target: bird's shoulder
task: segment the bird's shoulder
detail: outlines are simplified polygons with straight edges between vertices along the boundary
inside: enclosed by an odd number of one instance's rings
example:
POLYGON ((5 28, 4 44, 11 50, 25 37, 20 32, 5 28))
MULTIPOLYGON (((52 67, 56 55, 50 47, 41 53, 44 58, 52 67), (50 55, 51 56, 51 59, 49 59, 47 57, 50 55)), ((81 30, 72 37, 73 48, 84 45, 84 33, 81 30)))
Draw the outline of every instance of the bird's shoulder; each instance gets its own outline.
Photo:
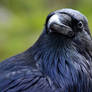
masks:
POLYGON ((27 68, 15 71, 4 73, 1 75, 0 76, 0 92, 53 92, 51 87, 50 86, 51 82, 49 81, 48 77, 44 76, 41 72, 35 69, 32 68, 26 69, 27 68))
POLYGON ((27 53, 24 52, 22 53, 21 53, 17 55, 11 57, 1 62, 0 63, 0 74, 3 72, 7 72, 5 71, 9 72, 15 70, 23 69, 25 67, 31 67, 36 68, 36 61, 35 61, 33 56, 30 54, 26 52, 27 53))
POLYGON ((0 64, 0 92, 31 92, 29 91, 34 92, 53 92, 51 87, 50 86, 51 83, 50 78, 49 80, 47 76, 43 76, 45 75, 39 71, 41 70, 38 70, 35 64, 36 64, 34 59, 33 56, 29 55, 31 54, 26 53, 22 53, 20 54, 19 54, 15 56, 9 58, 4 61, 3 60, 0 64))

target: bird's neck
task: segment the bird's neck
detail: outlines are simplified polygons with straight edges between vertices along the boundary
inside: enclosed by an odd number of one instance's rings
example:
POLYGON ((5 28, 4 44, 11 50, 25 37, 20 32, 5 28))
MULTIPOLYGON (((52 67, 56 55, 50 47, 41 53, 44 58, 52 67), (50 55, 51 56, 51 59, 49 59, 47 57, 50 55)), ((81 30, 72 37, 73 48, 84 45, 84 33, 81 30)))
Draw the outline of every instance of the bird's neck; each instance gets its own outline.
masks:
POLYGON ((69 49, 70 47, 71 49, 71 45, 69 41, 67 40, 64 42, 65 39, 64 39, 61 41, 62 38, 61 37, 57 38, 56 36, 56 39, 54 34, 52 37, 47 35, 42 35, 33 47, 33 51, 32 54, 34 51, 34 57, 37 62, 36 61, 37 65, 42 72, 47 75, 53 80, 57 83, 60 83, 61 79, 60 81, 61 77, 65 76, 66 68, 65 64, 68 63, 66 64, 70 63, 65 60, 66 56, 66 54, 67 56, 69 52, 70 54, 69 49))
POLYGON ((52 81, 53 80, 59 87, 64 87, 70 85, 71 82, 71 86, 74 81, 77 85, 77 82, 78 78, 79 78, 78 74, 79 70, 80 72, 80 67, 78 63, 80 63, 81 62, 80 66, 81 64, 82 66, 86 61, 86 59, 84 63, 84 61, 82 61, 83 57, 80 58, 80 55, 72 45, 71 41, 69 40, 65 40, 67 39, 60 40, 63 38, 56 38, 53 36, 47 37, 47 35, 44 35, 44 37, 40 38, 37 42, 33 47, 34 47, 34 58, 37 62, 36 61, 37 66, 40 70, 41 71, 46 75, 50 77, 52 81), (77 76, 76 78, 77 75, 78 77, 77 76))

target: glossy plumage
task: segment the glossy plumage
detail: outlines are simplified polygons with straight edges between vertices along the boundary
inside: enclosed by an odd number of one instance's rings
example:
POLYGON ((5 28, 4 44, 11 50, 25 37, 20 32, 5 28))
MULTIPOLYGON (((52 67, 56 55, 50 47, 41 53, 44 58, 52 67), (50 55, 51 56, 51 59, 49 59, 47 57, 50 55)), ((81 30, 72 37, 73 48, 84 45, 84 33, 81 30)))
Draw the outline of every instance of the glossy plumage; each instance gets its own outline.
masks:
MULTIPOLYGON (((75 10, 69 9, 63 9, 50 13, 47 18, 45 26, 43 32, 35 44, 30 48, 24 52, 15 56, 12 57, 0 63, 0 92, 92 92, 92 43, 92 39, 90 34, 86 17, 79 12, 75 10), (64 27, 64 29, 69 28, 71 28, 72 35, 68 34, 70 33, 60 32, 61 31, 65 31, 67 30, 59 30, 63 28, 61 27, 64 27), (52 18, 51 17, 56 14, 58 19, 60 20, 60 26, 57 22, 59 21, 52 20, 55 18, 50 19, 52 18), (76 25, 80 23, 80 20, 83 24, 83 26, 78 25, 76 25), (52 26, 53 23, 57 23, 57 25, 56 24, 52 26)), ((67 32, 70 31, 68 29, 67 32)))

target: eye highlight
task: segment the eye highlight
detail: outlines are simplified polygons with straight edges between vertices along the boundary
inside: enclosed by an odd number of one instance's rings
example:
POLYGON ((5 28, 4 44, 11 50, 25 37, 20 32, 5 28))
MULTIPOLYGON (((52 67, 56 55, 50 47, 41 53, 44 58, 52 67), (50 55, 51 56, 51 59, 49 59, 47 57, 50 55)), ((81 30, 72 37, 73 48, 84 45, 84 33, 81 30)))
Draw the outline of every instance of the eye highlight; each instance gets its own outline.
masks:
POLYGON ((78 24, 78 28, 83 28, 83 24, 82 21, 79 21, 78 24))

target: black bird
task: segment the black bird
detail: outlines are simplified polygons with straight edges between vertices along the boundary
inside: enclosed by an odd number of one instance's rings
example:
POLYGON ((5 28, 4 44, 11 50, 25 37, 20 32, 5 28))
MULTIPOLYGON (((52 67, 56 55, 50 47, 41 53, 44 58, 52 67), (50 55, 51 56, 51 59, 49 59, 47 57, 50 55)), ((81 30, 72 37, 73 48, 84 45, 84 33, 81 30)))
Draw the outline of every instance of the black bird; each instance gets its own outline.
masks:
POLYGON ((77 11, 72 9, 62 9, 53 12, 49 14, 46 20, 45 26, 43 31, 41 35, 34 45, 30 48, 24 52, 15 56, 12 57, 0 63, 0 92, 92 92, 92 38, 88 27, 88 23, 87 19, 84 15, 77 11))

